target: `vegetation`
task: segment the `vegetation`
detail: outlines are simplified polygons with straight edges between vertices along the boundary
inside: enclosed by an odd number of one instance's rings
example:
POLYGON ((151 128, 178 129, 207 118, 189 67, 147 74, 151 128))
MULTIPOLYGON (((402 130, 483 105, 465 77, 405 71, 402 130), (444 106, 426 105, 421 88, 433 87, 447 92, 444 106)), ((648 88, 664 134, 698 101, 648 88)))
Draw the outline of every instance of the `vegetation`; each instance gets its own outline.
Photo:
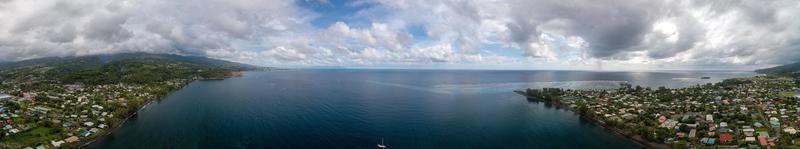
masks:
POLYGON ((573 111, 588 119, 606 127, 610 130, 624 135, 645 144, 650 148, 766 148, 800 148, 800 133, 796 132, 800 125, 800 99, 794 96, 800 85, 795 78, 772 76, 759 76, 755 77, 730 79, 717 83, 670 89, 663 87, 653 89, 621 83, 620 88, 605 90, 565 90, 549 88, 541 89, 529 89, 517 92, 529 98, 543 99, 544 102, 552 102, 556 105, 573 111))
POLYGON ((769 75, 782 76, 793 77, 797 78, 800 77, 800 62, 799 62, 791 64, 785 65, 769 68, 764 69, 756 70, 757 73, 767 74, 769 75))
POLYGON ((239 75, 241 71, 271 69, 200 57, 135 53, 129 54, 104 55, 58 58, 45 58, 0 64, 0 95, 5 94, 11 95, 12 99, 0 100, 0 127, 2 127, 0 148, 46 147, 51 148, 63 147, 74 148, 101 135, 109 129, 119 125, 142 106, 154 99, 158 99, 194 80, 203 79, 220 79, 239 75))
POLYGON ((526 89, 524 93, 523 94, 529 98, 539 99, 545 101, 556 102, 560 101, 561 97, 565 92, 563 89, 559 88, 543 88, 541 89, 526 89))
POLYGON ((270 69, 247 65, 199 57, 136 53, 126 54, 89 56, 69 58, 49 58, 37 59, 13 63, 0 64, 0 79, 10 79, 22 82, 34 80, 51 80, 66 84, 72 84, 76 83, 93 85, 123 83, 139 84, 156 83, 176 79, 184 79, 196 77, 201 78, 223 78, 235 74, 234 72, 247 70, 270 69))

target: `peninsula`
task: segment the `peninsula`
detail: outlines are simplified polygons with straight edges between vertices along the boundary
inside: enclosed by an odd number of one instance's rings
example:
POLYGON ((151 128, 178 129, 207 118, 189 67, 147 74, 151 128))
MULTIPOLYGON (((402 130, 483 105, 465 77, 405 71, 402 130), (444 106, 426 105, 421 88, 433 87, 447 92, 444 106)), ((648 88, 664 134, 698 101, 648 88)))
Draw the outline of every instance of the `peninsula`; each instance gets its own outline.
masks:
POLYGON ((261 70, 271 69, 201 57, 137 53, 122 54, 56 58, 45 58, 0 64, 0 124, 2 128, 0 148, 10 148, 39 147, 56 148, 60 147, 75 148, 105 134, 109 133, 149 102, 158 99, 182 87, 195 80, 220 79, 242 75, 240 71, 261 70))
MULTIPOLYGON (((719 83, 698 85, 684 88, 653 88, 621 84, 619 88, 607 90, 575 90, 554 88, 530 89, 515 91, 533 101, 544 102, 568 109, 585 118, 644 145, 649 148, 768 148, 800 148, 800 136, 797 132, 800 122, 800 101, 797 95, 800 88, 800 82, 795 75, 769 75, 725 80, 719 83)), ((780 74, 786 74, 785 67, 780 67, 780 74)), ((772 71, 768 69, 759 72, 772 71)))

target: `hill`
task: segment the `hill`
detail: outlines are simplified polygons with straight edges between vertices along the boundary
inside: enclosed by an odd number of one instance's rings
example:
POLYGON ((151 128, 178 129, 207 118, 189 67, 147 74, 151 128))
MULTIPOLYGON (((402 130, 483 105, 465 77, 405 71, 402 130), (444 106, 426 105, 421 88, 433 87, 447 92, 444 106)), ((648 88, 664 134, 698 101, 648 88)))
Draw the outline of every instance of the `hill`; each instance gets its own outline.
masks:
POLYGON ((763 74, 781 76, 796 77, 800 77, 800 62, 796 63, 790 64, 769 68, 756 70, 755 72, 763 74))
POLYGON ((0 63, 0 80, 14 80, 14 82, 21 82, 43 80, 51 80, 67 84, 79 83, 84 84, 106 84, 127 83, 138 84, 155 83, 174 79, 211 78, 222 78, 230 76, 240 71, 257 70, 270 69, 262 67, 202 57, 161 54, 133 53, 124 53, 122 54, 98 55, 71 57, 53 57, 43 58, 14 62, 0 63))
POLYGON ((240 75, 239 71, 263 70, 271 68, 261 67, 202 57, 161 54, 127 53, 123 54, 98 55, 71 57, 50 57, 14 62, 0 63, 0 96, 4 96, 0 101, 0 114, 5 115, 21 115, 12 118, 6 117, 0 122, 6 133, 0 133, 0 148, 18 148, 47 145, 56 139, 63 142, 62 148, 78 148, 82 145, 111 132, 113 127, 118 127, 135 114, 137 110, 148 103, 161 98, 195 80, 202 79, 220 79, 240 75))

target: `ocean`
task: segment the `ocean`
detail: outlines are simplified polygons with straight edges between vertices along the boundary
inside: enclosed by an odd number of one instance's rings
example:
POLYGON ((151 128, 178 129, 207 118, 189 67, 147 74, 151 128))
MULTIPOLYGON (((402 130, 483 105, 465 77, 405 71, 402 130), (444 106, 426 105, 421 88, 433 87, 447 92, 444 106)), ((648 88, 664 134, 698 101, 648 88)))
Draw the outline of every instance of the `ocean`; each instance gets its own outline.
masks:
POLYGON ((243 77, 221 80, 197 81, 147 106, 134 118, 110 135, 100 139, 88 148, 285 148, 289 149, 320 148, 375 148, 382 137, 390 148, 642 148, 634 142, 613 134, 569 111, 541 103, 531 102, 511 91, 526 88, 557 87, 577 89, 594 89, 613 88, 622 83, 652 87, 664 86, 673 88, 717 82, 727 78, 754 76, 753 72, 703 72, 693 71, 671 72, 613 72, 567 71, 457 70, 370 70, 348 69, 312 69, 259 72, 246 72, 243 77))

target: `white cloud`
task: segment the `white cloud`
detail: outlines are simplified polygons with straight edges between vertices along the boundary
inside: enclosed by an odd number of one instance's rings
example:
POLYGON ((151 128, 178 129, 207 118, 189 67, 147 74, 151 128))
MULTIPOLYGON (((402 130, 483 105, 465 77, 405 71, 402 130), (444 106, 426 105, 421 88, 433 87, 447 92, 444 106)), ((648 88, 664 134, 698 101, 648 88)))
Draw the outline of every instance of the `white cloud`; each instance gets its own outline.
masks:
POLYGON ((373 23, 370 29, 362 29, 352 28, 346 24, 342 22, 336 22, 327 29, 334 35, 342 35, 333 37, 331 38, 343 37, 352 38, 359 41, 359 42, 363 42, 371 46, 380 47, 395 50, 402 50, 409 42, 412 38, 410 34, 402 32, 398 32, 391 29, 385 24, 379 23, 373 23))
MULTIPOLYGON (((691 1, 672 0, 668 1, 588 0, 566 1, 530 0, 477 0, 473 1, 451 0, 436 1, 416 0, 388 0, 351 2, 350 7, 370 6, 346 18, 367 21, 354 23, 347 20, 335 20, 332 24, 320 27, 311 21, 326 16, 325 12, 316 12, 298 5, 296 1, 276 0, 259 1, 243 0, 111 1, 93 0, 71 1, 62 0, 48 1, 4 0, 0 5, 0 61, 18 60, 49 56, 64 56, 124 52, 174 53, 206 56, 256 64, 301 66, 316 65, 379 65, 394 64, 423 65, 427 64, 484 66, 488 64, 528 66, 553 65, 572 68, 612 69, 636 64, 642 67, 717 65, 747 65, 778 64, 800 61, 800 12, 800 2, 787 0, 757 2, 733 0, 691 1), (425 37, 412 37, 411 29, 420 27, 425 37), (486 45, 499 45, 508 50, 488 49, 486 45)), ((332 6, 331 2, 321 1, 320 6, 332 6)))
POLYGON ((0 57, 4 60, 16 60, 48 56, 61 56, 138 51, 162 53, 171 53, 204 55, 207 51, 231 48, 236 40, 256 40, 273 36, 273 33, 296 26, 300 28, 306 26, 303 20, 308 12, 297 8, 292 1, 219 1, 211 0, 189 1, 157 1, 153 0, 135 1, 102 1, 98 0, 76 1, 32 1, 12 0, 0 2, 4 6, 12 9, 0 9, 0 44, 0 57), (276 23, 283 27, 273 27, 276 23))

